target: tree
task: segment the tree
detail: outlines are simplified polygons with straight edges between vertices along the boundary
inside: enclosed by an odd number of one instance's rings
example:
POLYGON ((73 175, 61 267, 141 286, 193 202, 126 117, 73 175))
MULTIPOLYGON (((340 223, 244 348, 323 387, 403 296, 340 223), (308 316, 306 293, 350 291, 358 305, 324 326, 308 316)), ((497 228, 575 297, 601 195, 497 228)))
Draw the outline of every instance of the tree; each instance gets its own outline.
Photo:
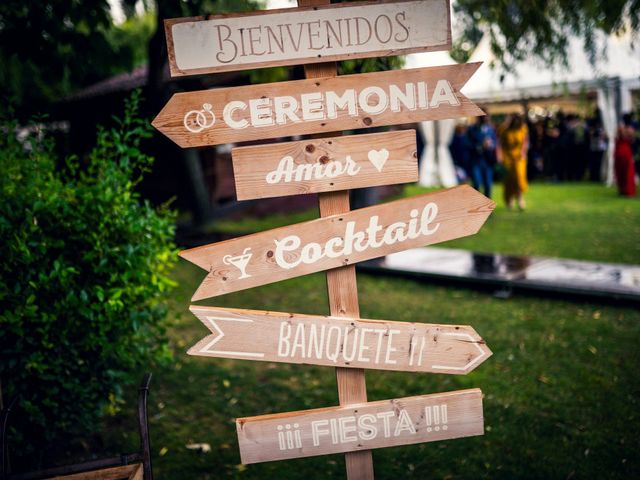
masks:
POLYGON ((489 2, 482 0, 457 0, 454 4, 454 9, 463 28, 463 38, 459 39, 454 50, 460 60, 466 60, 472 47, 476 44, 482 31, 488 32, 491 36, 493 50, 499 63, 507 69, 533 54, 548 64, 567 62, 566 54, 569 38, 576 35, 583 40, 586 50, 594 62, 607 53, 600 49, 596 40, 598 34, 619 34, 630 31, 635 38, 640 31, 640 0, 542 0, 533 2, 529 0, 496 0, 489 2), (466 48, 462 48, 466 41, 466 48))
POLYGON ((132 67, 132 51, 129 45, 115 46, 109 42, 108 31, 113 27, 108 0, 95 0, 88 2, 81 0, 48 0, 37 5, 19 0, 3 0, 0 4, 0 94, 6 101, 0 101, 0 109, 5 108, 9 100, 23 120, 38 112, 44 112, 50 103, 67 96, 77 89, 119 72, 126 71, 132 67))

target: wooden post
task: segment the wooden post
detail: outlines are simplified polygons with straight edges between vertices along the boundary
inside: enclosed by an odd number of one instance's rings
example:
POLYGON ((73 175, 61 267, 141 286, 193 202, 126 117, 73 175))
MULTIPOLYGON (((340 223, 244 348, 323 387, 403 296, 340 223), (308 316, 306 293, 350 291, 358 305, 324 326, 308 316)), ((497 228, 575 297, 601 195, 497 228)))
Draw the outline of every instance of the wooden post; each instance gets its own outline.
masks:
MULTIPOLYGON (((326 275, 330 312, 332 316, 359 318, 360 314, 359 309, 355 264, 327 271, 326 275)), ((340 405, 346 405, 367 402, 365 373, 363 369, 336 368, 336 376, 339 400, 340 405)), ((345 460, 348 480, 372 480, 374 476, 372 454, 370 450, 346 453, 345 460)), ((350 208, 349 199, 349 190, 346 191, 319 193, 319 208, 321 217, 349 212, 350 208)), ((306 78, 330 77, 337 76, 337 65, 335 61, 326 63, 310 64, 304 66, 306 78)), ((329 4, 331 0, 298 0, 298 6, 315 6, 329 4)))

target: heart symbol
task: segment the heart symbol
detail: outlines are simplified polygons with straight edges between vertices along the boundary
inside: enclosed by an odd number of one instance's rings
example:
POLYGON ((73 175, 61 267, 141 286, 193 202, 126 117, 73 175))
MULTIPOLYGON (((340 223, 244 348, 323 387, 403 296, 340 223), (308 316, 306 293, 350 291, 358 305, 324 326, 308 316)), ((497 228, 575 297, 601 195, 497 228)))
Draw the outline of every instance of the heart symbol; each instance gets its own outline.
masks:
POLYGON ((379 172, 381 172, 389 156, 389 151, 384 148, 380 150, 370 150, 368 153, 368 158, 370 161, 379 172))

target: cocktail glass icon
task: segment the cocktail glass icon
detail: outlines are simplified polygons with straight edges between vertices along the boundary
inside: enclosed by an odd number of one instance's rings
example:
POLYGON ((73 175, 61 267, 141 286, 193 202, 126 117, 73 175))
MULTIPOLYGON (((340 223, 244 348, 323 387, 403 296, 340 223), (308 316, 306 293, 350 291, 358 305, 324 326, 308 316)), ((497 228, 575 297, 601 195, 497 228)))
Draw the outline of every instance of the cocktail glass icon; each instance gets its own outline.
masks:
POLYGON ((240 279, 251 277, 251 275, 246 273, 246 268, 250 259, 251 259, 252 255, 250 252, 251 248, 249 247, 244 250, 242 254, 235 256, 227 255, 223 257, 223 263, 227 265, 232 265, 239 269, 241 273, 240 279))

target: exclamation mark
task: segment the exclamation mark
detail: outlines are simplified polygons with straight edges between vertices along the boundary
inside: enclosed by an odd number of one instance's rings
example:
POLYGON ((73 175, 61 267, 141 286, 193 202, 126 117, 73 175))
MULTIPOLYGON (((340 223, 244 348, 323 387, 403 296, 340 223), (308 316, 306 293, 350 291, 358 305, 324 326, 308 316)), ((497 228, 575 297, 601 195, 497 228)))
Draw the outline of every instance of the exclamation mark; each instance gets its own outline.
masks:
POLYGON ((278 434, 278 439, 279 447, 280 451, 288 449, 286 447, 284 433, 282 432, 283 428, 282 424, 277 426, 278 434))
POLYGON ((441 411, 442 429, 445 432, 448 428, 447 422, 448 422, 447 406, 448 405, 444 404, 440 406, 441 411))
POLYGON ((440 405, 430 406, 425 407, 425 420, 427 428, 427 432, 435 431, 437 432, 442 429, 443 431, 448 429, 447 423, 448 421, 447 404, 440 405))

